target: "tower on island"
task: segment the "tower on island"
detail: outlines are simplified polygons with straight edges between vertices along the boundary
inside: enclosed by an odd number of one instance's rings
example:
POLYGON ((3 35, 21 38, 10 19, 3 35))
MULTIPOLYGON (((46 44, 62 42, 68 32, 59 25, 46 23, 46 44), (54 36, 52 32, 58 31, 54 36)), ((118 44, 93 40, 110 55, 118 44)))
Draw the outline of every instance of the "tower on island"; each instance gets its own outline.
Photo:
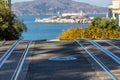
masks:
POLYGON ((114 18, 116 21, 119 27, 120 25, 120 0, 114 0, 111 2, 113 3, 108 6, 109 8, 108 17, 110 18, 114 18))

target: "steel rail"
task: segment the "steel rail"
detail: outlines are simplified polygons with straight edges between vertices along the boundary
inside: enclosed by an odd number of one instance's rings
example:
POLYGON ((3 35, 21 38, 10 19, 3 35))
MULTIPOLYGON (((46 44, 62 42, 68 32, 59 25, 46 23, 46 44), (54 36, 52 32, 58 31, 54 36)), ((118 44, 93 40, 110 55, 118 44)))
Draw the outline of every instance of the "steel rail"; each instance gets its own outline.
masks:
POLYGON ((82 47, 93 60, 106 72, 112 80, 117 80, 117 79, 110 71, 98 58, 89 50, 82 45, 79 41, 75 40, 76 43, 78 43, 78 45, 82 47))
POLYGON ((120 48, 119 47, 114 45, 114 44, 111 43, 106 41, 107 40, 102 40, 101 38, 101 42, 102 41, 114 47, 115 47, 115 48, 120 50, 120 48))
POLYGON ((10 80, 17 80, 23 65, 28 52, 31 44, 32 42, 32 41, 31 39, 28 43, 27 47, 26 48, 23 53, 22 57, 21 57, 19 62, 15 70, 15 71, 12 76, 10 80))
POLYGON ((110 38, 116 40, 120 40, 120 38, 110 38))
POLYGON ((20 40, 17 40, 17 41, 13 43, 13 44, 4 54, 0 59, 0 69, 4 63, 11 54, 16 47, 19 43, 20 40))
POLYGON ((97 43, 96 42, 91 40, 92 39, 85 39, 88 41, 101 50, 110 57, 114 60, 119 64, 120 64, 120 58, 110 51, 97 43))

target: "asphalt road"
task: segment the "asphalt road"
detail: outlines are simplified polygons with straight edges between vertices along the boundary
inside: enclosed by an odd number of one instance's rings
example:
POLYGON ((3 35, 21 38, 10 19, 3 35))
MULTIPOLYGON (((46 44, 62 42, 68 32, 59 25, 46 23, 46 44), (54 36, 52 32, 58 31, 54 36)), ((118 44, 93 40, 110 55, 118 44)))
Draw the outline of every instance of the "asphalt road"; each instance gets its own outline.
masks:
MULTIPOLYGON (((11 80, 12 77, 14 73, 20 59, 23 53, 25 48, 26 48, 26 43, 22 43, 18 45, 8 58, 5 62, 0 69, 0 80, 11 80)), ((4 48, 5 51, 7 51, 7 50, 10 46, 10 44, 11 46, 13 42, 6 42, 6 44, 1 47, 0 48, 4 48)), ((4 50, 0 50, 0 52, 4 52, 2 51, 4 50)), ((3 53, 3 54, 4 54, 5 53, 3 53)))
POLYGON ((90 64, 87 60, 83 55, 79 49, 77 49, 76 45, 77 44, 72 41, 61 41, 57 42, 45 41, 36 41, 34 45, 34 48, 32 54, 32 60, 28 70, 28 74, 27 75, 26 80, 98 80, 98 78, 95 73, 95 72, 94 68, 93 70, 90 64), (57 61, 49 60, 49 58, 53 58, 54 57, 73 57, 78 58, 75 60, 61 61, 57 61))
MULTIPOLYGON (((23 66, 19 76, 18 79, 19 80, 102 80, 111 80, 110 77, 108 79, 108 75, 104 74, 106 72, 101 71, 102 68, 93 60, 90 60, 90 56, 88 55, 84 55, 88 53, 76 42, 74 41, 43 41, 37 40, 39 41, 33 41, 31 45, 23 66), (72 60, 67 60, 70 59, 72 60)), ((113 59, 109 56, 97 46, 96 46, 89 41, 84 39, 78 40, 84 47, 85 48, 90 51, 109 69, 111 73, 113 73, 115 77, 117 77, 118 80, 120 80, 120 64, 119 64, 113 59)), ((24 43, 16 47, 12 54, 10 56, 6 61, 4 65, 0 68, 0 80, 10 80, 10 79, 14 72, 17 64, 20 59, 21 55, 23 52, 26 46, 24 43)), ((100 45, 114 54, 119 57, 120 57, 120 48, 119 50, 120 44, 120 39, 106 39, 107 43, 102 40, 98 40, 91 40, 95 42, 96 42, 100 45)), ((0 42, 0 44, 4 44, 0 46, 0 59, 3 55, 15 41, 8 41, 6 42, 0 42)))

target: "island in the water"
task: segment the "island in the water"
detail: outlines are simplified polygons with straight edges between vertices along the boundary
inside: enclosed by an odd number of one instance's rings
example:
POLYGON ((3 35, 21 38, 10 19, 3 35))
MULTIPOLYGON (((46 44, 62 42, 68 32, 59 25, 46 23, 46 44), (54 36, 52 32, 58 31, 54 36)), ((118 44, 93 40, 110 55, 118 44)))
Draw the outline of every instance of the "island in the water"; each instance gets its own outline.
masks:
POLYGON ((42 18, 44 19, 38 18, 37 19, 36 17, 35 22, 40 23, 90 23, 91 21, 91 19, 85 14, 81 12, 79 13, 64 13, 60 15, 54 16, 47 18, 42 18))

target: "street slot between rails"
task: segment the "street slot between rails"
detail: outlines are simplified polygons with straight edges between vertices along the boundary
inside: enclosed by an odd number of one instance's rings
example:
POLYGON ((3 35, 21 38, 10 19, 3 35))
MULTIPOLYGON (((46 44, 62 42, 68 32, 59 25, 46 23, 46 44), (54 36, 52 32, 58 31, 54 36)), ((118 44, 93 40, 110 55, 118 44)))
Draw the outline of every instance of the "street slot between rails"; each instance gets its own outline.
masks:
POLYGON ((24 51, 22 56, 19 62, 13 75, 11 79, 9 80, 17 80, 17 79, 19 75, 23 65, 28 52, 31 44, 32 43, 31 39, 28 43, 28 44, 25 50, 24 51))
MULTIPOLYGON (((9 56, 12 55, 13 50, 14 51, 17 51, 17 49, 15 50, 15 49, 18 45, 22 46, 20 45, 27 45, 24 47, 22 47, 22 52, 20 48, 20 50, 22 54, 21 53, 21 58, 20 56, 18 61, 16 61, 17 63, 14 69, 14 73, 13 71, 9 79, 10 80, 18 80, 18 78, 22 69, 24 63, 28 52, 32 42, 32 40, 27 41, 23 41, 19 40, 13 43, 13 44, 5 53, 0 59, 0 68, 2 68, 4 63, 5 63, 8 58, 9 60, 9 56), (25 44, 22 43, 26 42, 25 43, 25 44)), ((108 79, 117 80, 118 76, 117 78, 113 73, 104 62, 102 62, 96 55, 95 56, 91 50, 90 50, 85 46, 78 40, 75 40, 75 42, 86 52, 86 56, 87 55, 98 65, 96 66, 100 66, 101 70, 108 76, 110 77, 107 77, 108 79)), ((105 52, 105 56, 107 54, 108 57, 113 61, 115 60, 112 58, 116 58, 114 54, 115 53, 110 52, 112 53, 107 53, 111 51, 108 50, 107 52, 106 49, 103 49, 101 50, 101 48, 105 48, 98 44, 97 46, 97 43, 90 39, 85 39, 86 41, 97 48, 100 48, 98 49, 102 51, 104 52, 103 55, 105 52)), ((116 61, 115 63, 119 65, 118 63, 120 63, 119 59, 117 58, 118 59, 114 61, 116 61)), ((112 44, 111 46, 113 46, 112 44)), ((104 77, 106 77, 105 75, 104 77)), ((4 80, 3 78, 2 80, 4 80)))
POLYGON ((117 80, 117 78, 112 74, 108 68, 108 67, 105 66, 94 54, 93 55, 91 51, 87 50, 88 49, 84 47, 79 41, 75 40, 75 41, 79 46, 83 48, 92 59, 104 70, 106 74, 108 74, 111 79, 113 80, 117 80))
POLYGON ((107 40, 100 40, 104 42, 105 42, 110 45, 114 47, 115 47, 115 48, 120 50, 120 48, 119 47, 114 45, 114 44, 111 43, 106 41, 107 40))
POLYGON ((18 80, 18 78, 22 69, 24 62, 26 58, 28 52, 31 44, 32 42, 32 40, 26 41, 17 40, 17 41, 12 44, 14 45, 11 45, 11 46, 4 54, 0 59, 0 69, 1 73, 4 72, 5 69, 6 71, 8 64, 7 62, 10 60, 14 60, 16 62, 14 66, 14 63, 11 63, 10 62, 11 66, 11 67, 9 65, 8 69, 11 69, 11 72, 5 73, 6 74, 1 74, 0 80, 14 80, 18 80), (11 57, 16 55, 17 57, 16 53, 16 51, 18 55, 19 54, 18 59, 16 58, 16 59, 15 59, 11 57), (1 77, 4 75, 5 76, 6 75, 6 77, 8 77, 4 79, 4 77, 1 77), (13 64, 14 68, 10 68, 12 67, 12 64, 13 64), (19 52, 18 50, 20 49, 20 55, 19 52), (24 47, 21 46, 24 45, 24 47), (15 60, 17 59, 17 61, 15 60))
POLYGON ((18 40, 8 49, 0 59, 0 69, 4 63, 11 54, 18 44, 19 44, 20 40, 18 40))
POLYGON ((101 50, 110 57, 114 60, 119 64, 120 64, 120 58, 110 51, 100 45, 94 41, 93 41, 90 39, 85 39, 88 41, 101 50))

